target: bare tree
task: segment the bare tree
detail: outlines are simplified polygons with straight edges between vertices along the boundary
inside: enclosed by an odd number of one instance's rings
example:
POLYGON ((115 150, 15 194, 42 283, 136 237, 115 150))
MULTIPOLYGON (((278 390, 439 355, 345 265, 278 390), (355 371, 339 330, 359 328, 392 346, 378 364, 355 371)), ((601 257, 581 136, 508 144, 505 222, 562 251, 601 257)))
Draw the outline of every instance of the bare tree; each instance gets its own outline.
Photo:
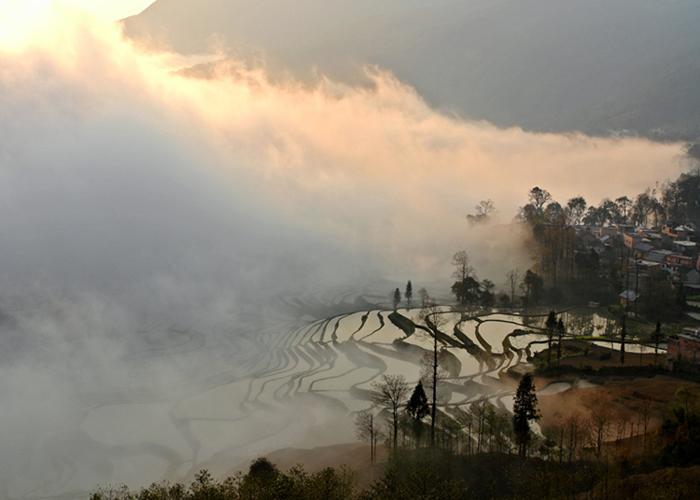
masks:
POLYGON ((480 453, 482 451, 483 437, 484 436, 486 419, 488 400, 482 400, 481 401, 475 402, 470 405, 469 412, 471 419, 475 428, 476 436, 476 453, 480 453))
POLYGON ((379 381, 372 382, 371 401, 391 414, 391 423, 393 434, 393 442, 392 442, 394 453, 396 452, 398 441, 399 417, 399 413, 401 409, 405 404, 408 398, 410 390, 403 375, 388 375, 384 374, 379 381))
POLYGON ((474 421, 473 417, 471 413, 459 407, 454 410, 453 416, 455 420, 459 423, 462 428, 466 430, 467 444, 467 454, 472 455, 472 429, 474 421))
POLYGON ((463 282, 474 274, 474 268, 470 264, 470 260, 466 251, 460 251, 455 253, 452 260, 452 265, 456 268, 452 275, 458 282, 463 282))
POLYGON ((506 275, 508 285, 510 289, 511 307, 513 307, 515 303, 515 293, 518 286, 521 280, 521 274, 518 268, 516 268, 509 271, 506 275))
POLYGON ((478 205, 475 206, 476 214, 471 214, 467 215, 467 219, 471 225, 477 224, 484 223, 488 222, 492 217, 498 213, 494 203, 491 199, 480 201, 478 205))
POLYGON ((371 463, 374 463, 376 459, 376 444, 379 433, 379 427, 373 414, 369 409, 358 413, 355 418, 356 434, 357 438, 363 441, 369 441, 370 445, 371 459, 371 463))
POLYGON ((543 435, 550 438, 557 444, 558 452, 558 460, 560 464, 563 463, 564 449, 564 445, 566 433, 566 429, 564 423, 560 415, 555 422, 555 423, 547 427, 542 428, 543 435))
POLYGON ((648 427, 651 419, 654 413, 654 407, 650 400, 643 400, 637 407, 637 411, 639 415, 640 423, 642 427, 644 435, 643 436, 643 451, 646 455, 647 445, 647 439, 648 427))
POLYGON ((598 402, 595 407, 591 412, 590 416, 587 423, 587 427, 589 432, 589 440, 595 452, 596 457, 600 458, 603 444, 609 434, 612 421, 612 412, 602 403, 598 402))
MULTIPOLYGON (((432 394, 433 387, 436 383, 437 392, 445 379, 449 378, 449 372, 447 368, 447 352, 443 346, 438 346, 437 365, 437 371, 434 375, 434 352, 425 352, 420 361, 420 377, 427 391, 432 394)), ((437 402, 443 403, 437 396, 437 402)))
POLYGON ((567 460, 571 463, 576 456, 576 451, 584 436, 584 420, 580 413, 574 412, 565 419, 563 423, 566 435, 567 446, 569 454, 567 460))
POLYGON ((622 448, 623 442, 627 435, 628 427, 631 425, 633 428, 634 424, 631 417, 629 413, 623 412, 618 412, 613 415, 614 422, 616 425, 616 444, 619 450, 622 448))
POLYGON ((418 292, 418 294, 421 300, 421 308, 423 309, 425 308, 427 303, 430 299, 430 296, 425 287, 421 287, 418 292))
POLYGON ((443 312, 435 300, 428 298, 421 310, 420 317, 427 327, 425 330, 429 332, 433 339, 432 366, 432 372, 426 381, 426 385, 431 385, 431 447, 434 447, 435 443, 436 414, 439 361, 438 336, 442 333, 440 330, 447 322, 443 312))

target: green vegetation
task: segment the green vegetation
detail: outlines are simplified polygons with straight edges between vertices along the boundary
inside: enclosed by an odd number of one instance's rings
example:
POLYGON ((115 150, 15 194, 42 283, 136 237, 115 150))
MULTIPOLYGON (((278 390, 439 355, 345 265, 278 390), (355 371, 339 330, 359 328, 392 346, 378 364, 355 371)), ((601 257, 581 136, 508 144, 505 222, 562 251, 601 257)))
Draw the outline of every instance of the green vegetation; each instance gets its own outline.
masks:
POLYGON ((519 383, 514 400, 513 415, 513 431, 516 443, 518 447, 518 453, 521 458, 527 457, 527 450, 532 440, 532 434, 530 426, 530 422, 541 418, 537 409, 537 398, 531 374, 525 374, 519 383))

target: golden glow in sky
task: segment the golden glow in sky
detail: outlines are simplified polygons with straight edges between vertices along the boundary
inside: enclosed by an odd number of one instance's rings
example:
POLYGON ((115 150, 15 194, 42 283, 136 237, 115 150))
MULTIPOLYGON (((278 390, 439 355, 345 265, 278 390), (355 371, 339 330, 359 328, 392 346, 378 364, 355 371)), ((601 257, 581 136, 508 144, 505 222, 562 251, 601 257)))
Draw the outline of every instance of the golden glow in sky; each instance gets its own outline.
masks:
POLYGON ((0 0, 0 47, 10 49, 21 46, 47 30, 56 19, 64 16, 57 16, 57 12, 69 12, 73 15, 85 16, 104 23, 110 23, 141 12, 155 0, 0 0))
POLYGON ((40 19, 54 6, 63 6, 83 11, 103 22, 111 22, 140 13, 155 0, 26 0, 2 0, 0 4, 3 18, 7 16, 23 24, 31 23, 33 19, 40 19))

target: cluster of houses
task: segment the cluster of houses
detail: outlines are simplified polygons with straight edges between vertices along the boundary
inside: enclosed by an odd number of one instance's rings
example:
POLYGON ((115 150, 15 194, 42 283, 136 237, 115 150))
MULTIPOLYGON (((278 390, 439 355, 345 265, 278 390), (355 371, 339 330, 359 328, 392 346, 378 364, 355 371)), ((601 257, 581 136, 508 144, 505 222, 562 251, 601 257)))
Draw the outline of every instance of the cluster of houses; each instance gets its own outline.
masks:
POLYGON ((662 226, 661 233, 644 227, 627 224, 616 224, 602 227, 580 226, 576 228, 580 240, 590 249, 604 257, 620 251, 620 242, 624 245, 621 250, 627 252, 627 268, 625 273, 624 291, 619 295, 624 305, 629 305, 639 298, 649 277, 665 277, 682 286, 688 301, 700 301, 700 263, 697 252, 700 248, 700 230, 694 223, 687 224, 662 226))
MULTIPOLYGON (((624 274, 624 291, 619 295, 623 305, 631 305, 640 298, 650 278, 659 277, 671 280, 674 284, 682 286, 687 302, 696 306, 700 305, 700 229, 693 222, 680 225, 663 225, 660 232, 643 227, 626 224, 618 224, 600 227, 582 226, 576 228, 579 238, 588 248, 604 258, 608 256, 619 255, 620 251, 627 252, 627 262, 624 274)), ((700 364, 700 327, 683 328, 682 333, 667 337, 667 365, 670 369, 676 360, 683 359, 694 365, 700 364)))
POLYGON ((681 334, 671 335, 667 338, 667 364, 668 368, 672 368, 675 360, 683 359, 695 365, 700 361, 700 328, 692 327, 685 327, 681 334))

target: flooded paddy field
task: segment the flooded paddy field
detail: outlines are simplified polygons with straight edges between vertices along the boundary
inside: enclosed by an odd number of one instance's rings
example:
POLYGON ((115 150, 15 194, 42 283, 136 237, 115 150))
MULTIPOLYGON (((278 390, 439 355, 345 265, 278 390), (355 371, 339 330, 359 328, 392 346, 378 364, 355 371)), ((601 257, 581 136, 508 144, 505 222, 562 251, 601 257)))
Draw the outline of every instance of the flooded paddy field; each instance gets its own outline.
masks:
MULTIPOLYGON (((120 357, 119 364, 140 376, 106 385, 104 390, 74 394, 72 412, 60 428, 42 432, 16 468, 17 474, 5 481, 8 498, 79 498, 99 484, 123 482, 137 488, 158 480, 187 481, 202 468, 216 476, 228 472, 232 466, 285 447, 309 448, 355 441, 354 415, 373 406, 370 396, 372 385, 383 375, 402 375, 412 387, 421 378, 421 359, 430 359, 435 339, 420 327, 409 335, 390 320, 391 311, 360 294, 341 290, 334 294, 280 294, 266 312, 250 320, 211 326, 162 322, 136 332, 133 346, 120 357)), ((440 391, 441 405, 448 411, 485 399, 503 410, 512 411, 514 382, 507 371, 529 371, 528 357, 547 347, 547 338, 537 323, 543 320, 502 313, 481 314, 477 317, 456 313, 446 307, 441 309, 441 330, 445 335, 438 344, 446 352, 446 379, 440 391)), ((419 309, 399 308, 398 313, 420 325, 419 309)), ((572 384, 560 383, 547 386, 541 394, 553 394, 570 388, 572 384)))

